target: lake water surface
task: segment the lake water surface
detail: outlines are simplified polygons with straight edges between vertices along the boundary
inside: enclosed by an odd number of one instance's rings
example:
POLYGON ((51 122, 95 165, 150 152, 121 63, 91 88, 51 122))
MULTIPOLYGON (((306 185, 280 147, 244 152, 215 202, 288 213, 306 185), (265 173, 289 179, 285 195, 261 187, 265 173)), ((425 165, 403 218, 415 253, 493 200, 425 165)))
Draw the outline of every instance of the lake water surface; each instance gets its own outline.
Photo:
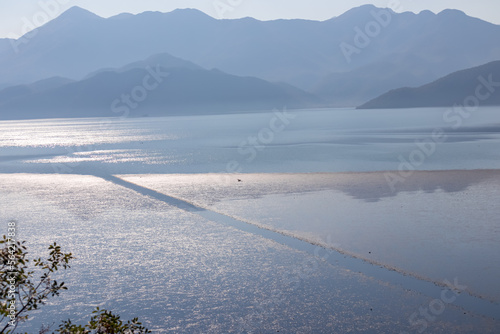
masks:
POLYGON ((458 127, 443 120, 448 109, 373 110, 354 110, 350 109, 283 111, 247 114, 130 119, 82 119, 11 121, 0 122, 1 172, 34 171, 86 172, 94 168, 104 169, 114 173, 198 173, 238 171, 246 172, 320 172, 397 170, 403 162, 413 158, 413 168, 421 170, 472 169, 499 169, 500 109, 491 107, 479 109, 458 127), (429 146, 437 137, 432 135, 437 131, 443 132, 436 147, 429 146))
POLYGON ((0 221, 17 220, 20 238, 27 240, 34 255, 42 254, 47 245, 55 240, 76 255, 75 266, 62 276, 71 289, 52 301, 20 330, 29 331, 70 317, 82 323, 96 305, 112 309, 126 318, 138 317, 156 332, 284 332, 323 333, 354 331, 372 333, 418 332, 423 318, 429 332, 498 332, 500 324, 497 256, 500 244, 499 195, 497 172, 445 172, 451 170, 500 170, 500 108, 481 108, 456 127, 442 119, 446 109, 376 110, 335 109, 219 115, 129 119, 77 119, 0 121, 0 221), (418 314, 420 307, 428 308, 446 287, 443 279, 468 285, 461 293, 470 296, 449 304, 431 321, 418 314), (295 238, 323 246, 308 253, 290 241, 295 238), (348 262, 319 259, 314 253, 326 254, 334 249, 348 262), (404 275, 437 286, 437 292, 427 293, 426 286, 405 282, 404 275), (384 268, 395 269, 396 277, 384 279, 384 268), (245 224, 261 226, 266 230, 246 229, 245 224), (333 172, 379 172, 383 173, 327 174, 333 172), (384 267, 378 274, 367 266, 384 267), (368 260, 360 268, 355 259, 368 260), (412 170, 444 172, 421 174, 412 170), (284 233, 289 239, 280 241, 284 233))

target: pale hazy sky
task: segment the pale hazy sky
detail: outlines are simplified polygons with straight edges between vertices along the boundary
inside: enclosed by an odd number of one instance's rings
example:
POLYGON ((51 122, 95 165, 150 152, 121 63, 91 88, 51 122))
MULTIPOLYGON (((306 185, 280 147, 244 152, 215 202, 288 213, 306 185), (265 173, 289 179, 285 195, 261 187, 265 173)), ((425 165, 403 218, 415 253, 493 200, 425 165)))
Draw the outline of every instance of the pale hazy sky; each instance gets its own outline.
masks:
POLYGON ((72 6, 79 6, 104 17, 112 16, 122 12, 139 13, 145 11, 157 11, 168 12, 178 8, 196 8, 216 18, 238 18, 248 16, 263 20, 282 18, 299 18, 319 20, 325 20, 343 13, 351 8, 370 3, 380 7, 398 8, 397 12, 406 11, 418 12, 427 9, 437 13, 446 8, 460 9, 470 15, 500 25, 500 0, 355 0, 0 0, 0 37, 18 37, 26 26, 28 22, 35 26, 42 24, 48 19, 53 19, 72 6))

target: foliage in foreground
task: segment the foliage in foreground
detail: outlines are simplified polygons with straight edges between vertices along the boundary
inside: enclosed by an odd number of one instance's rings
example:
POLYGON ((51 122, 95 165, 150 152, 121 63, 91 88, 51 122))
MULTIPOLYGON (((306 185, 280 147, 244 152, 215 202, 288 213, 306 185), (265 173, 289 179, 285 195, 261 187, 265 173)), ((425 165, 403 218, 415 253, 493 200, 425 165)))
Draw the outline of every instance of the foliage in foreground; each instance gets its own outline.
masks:
MULTIPOLYGON (((0 241, 0 297, 0 333, 14 333, 19 323, 27 320, 31 311, 37 310, 40 306, 44 305, 48 298, 58 296, 62 290, 68 290, 63 281, 59 283, 50 276, 61 269, 70 269, 70 260, 74 259, 72 253, 63 253, 60 247, 55 242, 48 247, 49 255, 44 261, 40 258, 32 260, 28 259, 25 243, 14 239, 15 233, 11 232, 11 226, 15 226, 15 222, 9 222, 9 238, 5 234, 0 241), (36 273, 41 276, 36 279, 36 273), (29 266, 31 261, 33 268, 29 266)), ((102 334, 133 334, 152 333, 135 318, 124 324, 119 315, 106 310, 97 308, 93 312, 89 323, 85 326, 73 324, 70 319, 62 322, 55 333, 102 334)), ((42 328, 39 333, 48 333, 50 328, 42 328)))
POLYGON ((93 315, 89 323, 85 326, 72 324, 71 320, 63 321, 56 333, 69 334, 77 333, 80 334, 113 334, 124 333, 129 334, 135 333, 139 334, 144 333, 150 333, 152 332, 142 326, 137 317, 124 324, 118 315, 114 315, 111 311, 102 310, 98 307, 93 311, 93 315))

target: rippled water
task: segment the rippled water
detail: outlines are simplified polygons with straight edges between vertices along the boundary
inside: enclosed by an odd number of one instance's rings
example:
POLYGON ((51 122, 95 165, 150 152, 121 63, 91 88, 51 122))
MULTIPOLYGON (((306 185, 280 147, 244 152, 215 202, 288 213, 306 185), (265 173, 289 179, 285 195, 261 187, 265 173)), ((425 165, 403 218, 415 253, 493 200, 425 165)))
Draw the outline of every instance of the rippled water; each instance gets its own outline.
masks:
POLYGON ((182 175, 157 175, 121 176, 126 180, 136 184, 194 202, 211 209, 274 230, 285 232, 314 243, 319 243, 392 268, 437 282, 441 282, 448 277, 460 277, 470 293, 500 302, 498 255, 500 251, 500 208, 497 204, 500 197, 500 171, 442 172, 417 173, 407 183, 413 183, 395 194, 388 191, 383 175, 376 173, 342 174, 251 174, 240 176, 243 182, 231 182, 201 175, 196 178, 182 175))
MULTIPOLYGON (((410 178, 398 185, 397 197, 384 182, 348 182, 346 188, 339 184, 333 191, 325 180, 289 179, 282 181, 253 175, 254 184, 244 174, 165 176, 174 173, 184 174, 238 171, 246 173, 373 171, 396 170, 418 147, 415 140, 428 140, 437 128, 442 128, 448 137, 414 169, 425 170, 470 169, 500 169, 500 114, 496 108, 482 108, 455 130, 442 121, 443 109, 390 110, 382 111, 330 110, 293 111, 282 131, 269 132, 276 113, 111 120, 103 119, 0 121, 0 221, 18 220, 20 237, 27 240, 34 255, 43 254, 43 249, 54 240, 76 255, 75 265, 62 277, 71 289, 51 301, 22 330, 33 332, 42 324, 58 323, 68 317, 82 323, 96 305, 111 309, 127 318, 138 316, 155 332, 221 333, 230 332, 283 332, 324 333, 353 331, 370 333, 415 332, 420 328, 408 320, 422 307, 428 307, 436 297, 352 269, 347 264, 335 265, 273 238, 229 226, 214 216, 190 210, 189 202, 311 241, 325 242, 358 255, 371 251, 373 260, 438 280, 442 278, 470 280, 478 270, 486 287, 496 280, 497 268, 483 268, 495 257, 498 227, 489 220, 496 218, 494 208, 480 204, 493 203, 498 196, 493 182, 476 189, 458 178, 450 187, 429 182, 413 190, 410 178), (474 249, 467 253, 467 243, 456 249, 471 256, 458 265, 439 272, 439 262, 455 252, 453 245, 468 236, 474 249), (456 216, 465 227, 442 236, 454 242, 440 245, 438 232, 448 231, 454 222, 437 223, 456 216), (124 179, 158 192, 154 197, 119 182, 124 179), (484 219, 480 222, 490 229, 474 230, 473 216, 476 209, 484 219), (425 266, 425 252, 442 251, 438 256, 428 256, 432 266, 425 266), (406 243, 399 237, 422 233, 406 243), (180 197, 188 204, 179 205, 169 196, 180 197), (410 211, 400 207, 418 199, 410 211), (469 210, 458 203, 463 200, 474 205, 469 210), (407 260, 413 250, 419 261, 407 260), (372 230, 358 238, 368 226, 372 230), (190 178, 179 183, 176 177, 190 178), (483 261, 473 262, 484 253, 483 261)), ((457 332, 499 332, 499 321, 452 303, 432 321, 425 320, 429 331, 440 333, 457 332)))
MULTIPOLYGON (((224 333, 229 332, 267 332, 284 331, 307 333, 327 333, 353 330, 377 333, 419 329, 409 322, 411 315, 422 307, 427 307, 440 293, 428 295, 371 276, 370 272, 358 272, 340 265, 331 264, 302 251, 249 232, 245 232, 194 212, 183 210, 164 201, 146 196, 98 177, 70 175, 0 174, 1 220, 17 219, 19 238, 26 239, 33 256, 43 256, 43 249, 55 240, 66 250, 72 251, 77 258, 69 271, 58 278, 65 281, 70 288, 36 313, 31 321, 19 329, 32 332, 42 324, 58 323, 67 317, 83 324, 95 306, 111 309, 127 319, 137 316, 156 332, 224 333)), ((427 326, 434 332, 493 332, 500 327, 498 322, 452 303, 446 306, 446 311, 427 326)), ((328 253, 318 247, 318 256, 325 257, 328 253)))
POLYGON ((500 113, 498 108, 482 108, 456 129, 442 120, 445 109, 378 110, 318 110, 290 111, 285 123, 273 122, 277 115, 273 112, 235 115, 192 116, 114 120, 110 119, 89 119, 10 121, 0 122, 0 161, 4 161, 0 171, 9 172, 20 170, 50 172, 57 171, 78 173, 80 169, 84 172, 94 168, 104 168, 113 173, 197 173, 237 171, 246 172, 322 172, 396 170, 401 166, 401 159, 410 160, 412 152, 421 150, 415 141, 433 141, 433 132, 439 129, 446 133, 446 141, 436 144, 431 154, 413 156, 418 160, 413 168, 421 170, 464 169, 500 169, 500 113), (271 132, 271 125, 278 126, 279 131, 271 132))

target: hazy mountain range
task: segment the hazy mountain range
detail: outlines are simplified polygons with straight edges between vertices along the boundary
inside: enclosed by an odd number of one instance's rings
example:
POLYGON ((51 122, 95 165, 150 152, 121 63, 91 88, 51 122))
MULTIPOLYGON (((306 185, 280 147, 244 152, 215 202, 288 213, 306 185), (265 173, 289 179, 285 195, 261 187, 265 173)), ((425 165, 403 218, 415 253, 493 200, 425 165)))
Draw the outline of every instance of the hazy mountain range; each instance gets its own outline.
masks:
POLYGON ((148 98, 132 111, 138 114, 145 113, 182 112, 221 109, 248 110, 252 108, 332 106, 358 106, 390 90, 402 87, 417 87, 454 72, 500 59, 500 26, 470 17, 459 11, 447 10, 437 14, 426 11, 416 14, 408 12, 398 14, 389 10, 367 5, 350 10, 338 17, 326 21, 290 20, 260 21, 250 18, 231 20, 218 20, 194 9, 176 10, 170 13, 148 12, 136 15, 122 14, 106 19, 75 6, 54 20, 17 40, 0 39, 0 88, 8 89, 0 92, 0 115, 14 110, 53 109, 59 116, 67 107, 77 114, 88 108, 96 108, 95 114, 109 113, 112 101, 139 85, 147 72, 146 67, 160 67, 172 73, 158 89, 148 93, 148 98))
POLYGON ((2 119, 49 117, 120 116, 150 116, 214 113, 241 111, 270 110, 277 107, 302 108, 322 105, 321 100, 315 96, 285 84, 273 84, 258 78, 233 76, 215 69, 205 70, 194 64, 166 54, 159 54, 142 61, 133 63, 120 68, 99 70, 80 81, 75 81, 58 77, 42 80, 29 85, 20 85, 0 90, 0 110, 11 111, 2 115, 2 119))
POLYGON ((453 73, 445 77, 428 84, 415 88, 402 88, 393 90, 374 99, 359 107, 360 109, 395 108, 436 107, 450 107, 456 105, 464 105, 468 107, 500 105, 500 61, 496 61, 481 66, 453 73))

